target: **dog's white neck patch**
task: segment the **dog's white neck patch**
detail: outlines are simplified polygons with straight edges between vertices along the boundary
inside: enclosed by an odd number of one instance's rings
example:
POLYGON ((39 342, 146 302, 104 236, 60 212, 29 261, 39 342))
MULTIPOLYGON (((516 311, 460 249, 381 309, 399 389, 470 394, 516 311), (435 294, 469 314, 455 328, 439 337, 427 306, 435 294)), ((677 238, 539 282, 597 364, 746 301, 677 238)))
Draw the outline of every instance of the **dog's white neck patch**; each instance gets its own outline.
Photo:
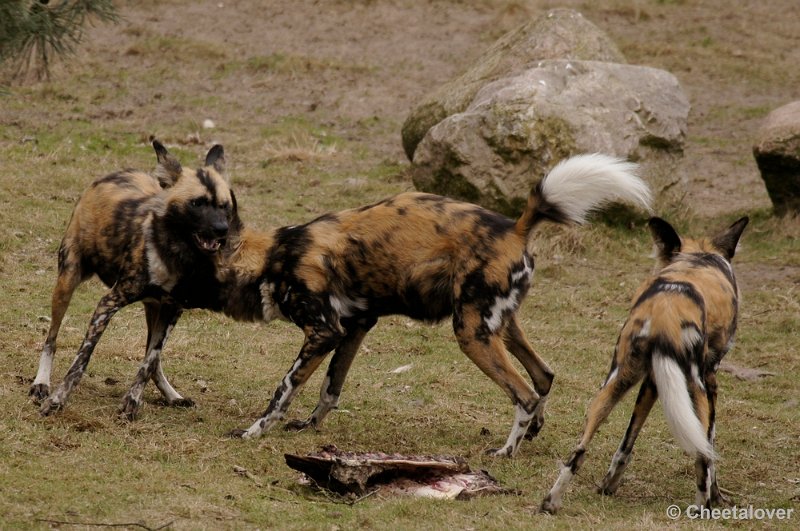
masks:
POLYGON ((170 293, 177 283, 178 279, 177 275, 173 274, 162 259, 152 240, 152 233, 151 229, 152 221, 152 214, 146 218, 144 223, 145 243, 145 249, 148 266, 148 274, 151 283, 160 287, 170 293))
POLYGON ((341 317, 350 317, 354 315, 354 311, 358 310, 363 311, 367 309, 368 305, 367 300, 363 298, 352 299, 348 297, 342 297, 335 295, 331 295, 329 299, 332 309, 341 317))
POLYGON ((286 320, 285 316, 283 315, 274 299, 275 289, 276 291, 275 284, 264 281, 260 286, 263 319, 265 322, 269 322, 275 319, 281 319, 286 320))

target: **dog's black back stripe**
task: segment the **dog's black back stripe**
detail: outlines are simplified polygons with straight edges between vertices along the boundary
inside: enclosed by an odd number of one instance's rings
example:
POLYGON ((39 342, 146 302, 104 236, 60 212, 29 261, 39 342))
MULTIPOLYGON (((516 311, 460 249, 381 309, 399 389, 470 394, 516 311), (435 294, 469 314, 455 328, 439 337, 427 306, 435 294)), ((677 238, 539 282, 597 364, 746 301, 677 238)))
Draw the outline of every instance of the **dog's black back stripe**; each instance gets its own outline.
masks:
POLYGON ((633 307, 635 308, 656 295, 663 293, 673 293, 685 296, 691 300, 700 308, 704 311, 705 307, 704 299, 690 283, 678 281, 672 281, 659 276, 637 300, 633 307))
POLYGON ((688 255, 688 260, 691 265, 695 267, 710 267, 716 269, 721 272, 735 289, 736 287, 736 282, 729 264, 722 256, 710 253, 693 253, 688 255))
POLYGON ((119 187, 139 190, 139 186, 131 180, 131 174, 136 170, 123 170, 123 171, 110 174, 95 180, 91 186, 95 187, 102 184, 111 184, 119 187))

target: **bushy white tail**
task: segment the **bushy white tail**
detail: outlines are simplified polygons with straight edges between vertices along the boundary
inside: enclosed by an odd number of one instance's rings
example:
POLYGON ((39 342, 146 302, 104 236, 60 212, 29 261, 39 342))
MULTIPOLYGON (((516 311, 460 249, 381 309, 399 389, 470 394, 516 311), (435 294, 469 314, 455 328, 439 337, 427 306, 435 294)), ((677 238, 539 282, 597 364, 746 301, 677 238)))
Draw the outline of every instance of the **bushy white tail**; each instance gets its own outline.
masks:
POLYGON ((637 205, 650 213, 651 193, 649 187, 637 174, 638 168, 636 164, 613 157, 597 153, 574 156, 557 164, 542 181, 538 187, 540 198, 554 207, 569 220, 576 223, 585 223, 586 217, 591 211, 598 210, 610 203, 618 201, 637 205))
POLYGON ((701 454, 712 460, 717 459, 712 446, 707 438, 706 433, 695 411, 690 398, 684 373, 676 361, 671 357, 654 352, 652 359, 652 367, 659 398, 662 403, 666 419, 671 432, 683 450, 692 455, 701 454))

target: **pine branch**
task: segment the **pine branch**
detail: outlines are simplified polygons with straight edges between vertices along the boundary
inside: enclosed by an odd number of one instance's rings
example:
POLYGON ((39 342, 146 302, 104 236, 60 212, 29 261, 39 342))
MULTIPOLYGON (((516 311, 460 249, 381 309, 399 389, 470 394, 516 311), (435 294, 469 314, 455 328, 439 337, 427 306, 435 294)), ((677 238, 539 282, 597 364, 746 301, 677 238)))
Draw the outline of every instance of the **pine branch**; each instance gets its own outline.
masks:
POLYGON ((23 75, 32 69, 38 78, 49 77, 50 66, 54 57, 64 57, 73 53, 84 36, 85 26, 96 20, 107 22, 114 22, 118 21, 117 10, 112 0, 56 0, 52 2, 48 0, 0 0, 0 63, 10 64, 14 78, 23 75))

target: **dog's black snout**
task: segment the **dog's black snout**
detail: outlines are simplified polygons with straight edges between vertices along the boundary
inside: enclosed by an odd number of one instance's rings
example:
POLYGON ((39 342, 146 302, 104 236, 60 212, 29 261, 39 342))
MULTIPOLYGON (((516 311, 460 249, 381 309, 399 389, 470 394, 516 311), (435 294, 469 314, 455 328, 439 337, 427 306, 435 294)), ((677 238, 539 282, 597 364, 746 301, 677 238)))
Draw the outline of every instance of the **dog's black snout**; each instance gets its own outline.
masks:
POLYGON ((229 229, 229 225, 227 221, 217 221, 212 224, 211 228, 213 233, 216 237, 225 237, 227 234, 229 229))

